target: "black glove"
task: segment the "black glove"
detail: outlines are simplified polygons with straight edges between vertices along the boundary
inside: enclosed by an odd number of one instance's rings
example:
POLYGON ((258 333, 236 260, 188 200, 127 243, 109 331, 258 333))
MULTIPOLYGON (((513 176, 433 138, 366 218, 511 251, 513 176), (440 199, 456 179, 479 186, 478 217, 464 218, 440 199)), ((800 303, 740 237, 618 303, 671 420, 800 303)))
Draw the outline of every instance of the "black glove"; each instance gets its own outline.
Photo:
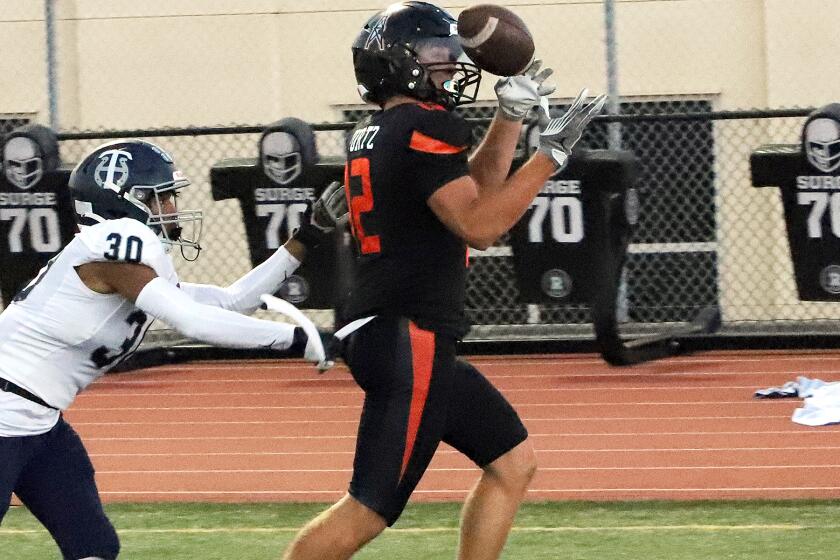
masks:
POLYGON ((312 250, 331 237, 336 225, 345 221, 348 213, 347 203, 342 183, 334 180, 324 191, 321 195, 307 210, 302 217, 301 224, 293 234, 293 238, 303 244, 308 250, 312 250))

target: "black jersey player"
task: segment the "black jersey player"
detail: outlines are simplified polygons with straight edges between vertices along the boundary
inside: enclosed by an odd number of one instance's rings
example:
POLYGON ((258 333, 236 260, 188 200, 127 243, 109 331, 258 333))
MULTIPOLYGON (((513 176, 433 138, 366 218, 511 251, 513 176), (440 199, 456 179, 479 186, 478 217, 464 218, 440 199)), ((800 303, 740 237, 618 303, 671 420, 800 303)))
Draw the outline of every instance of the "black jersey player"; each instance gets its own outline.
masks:
POLYGON ((462 57, 455 20, 440 8, 421 2, 403 2, 390 6, 370 19, 353 45, 354 66, 362 98, 382 108, 359 124, 348 138, 345 186, 358 253, 358 269, 348 301, 344 358, 365 395, 352 478, 347 496, 305 527, 286 551, 286 559, 346 558, 396 521, 442 440, 459 451, 483 470, 463 509, 459 559, 498 558, 517 510, 536 468, 534 452, 522 422, 507 400, 470 364, 456 358, 455 342, 467 332, 464 303, 468 246, 484 250, 518 221, 547 179, 563 164, 586 124, 603 107, 603 96, 585 106, 582 93, 565 116, 549 120, 545 104, 540 150, 514 174, 508 177, 523 119, 553 88, 543 83, 551 72, 535 62, 524 75, 503 78, 495 85, 500 107, 482 143, 472 151, 470 126, 451 109, 474 99, 481 72, 462 57))

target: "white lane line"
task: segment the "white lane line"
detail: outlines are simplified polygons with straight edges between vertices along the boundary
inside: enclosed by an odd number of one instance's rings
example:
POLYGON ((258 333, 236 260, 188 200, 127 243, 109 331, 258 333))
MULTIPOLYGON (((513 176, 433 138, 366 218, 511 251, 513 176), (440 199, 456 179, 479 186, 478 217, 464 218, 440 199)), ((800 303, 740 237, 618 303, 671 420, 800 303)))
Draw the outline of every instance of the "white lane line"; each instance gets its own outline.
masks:
MULTIPOLYGON (((677 357, 662 360, 657 364, 666 365, 691 364, 751 363, 787 361, 800 362, 817 362, 836 361, 840 364, 840 352, 811 354, 807 353, 763 354, 756 356, 732 356, 718 355, 693 358, 677 357)), ((502 357, 465 357, 471 364, 484 366, 509 368, 523 365, 527 366, 536 365, 598 365, 609 367, 604 360, 596 357, 589 358, 575 357, 574 355, 553 354, 542 357, 531 357, 520 360, 518 355, 513 355, 506 359, 502 357)), ((147 372, 211 370, 217 371, 234 370, 291 369, 304 370, 310 367, 308 363, 300 361, 290 362, 246 362, 210 363, 202 362, 166 365, 149 368, 147 372)), ((333 371, 347 371, 346 365, 338 364, 333 371)))
MULTIPOLYGON (((603 372, 579 373, 560 371, 549 371, 539 374, 501 375, 485 375, 491 381, 503 379, 521 380, 526 379, 551 379, 601 378, 639 381, 640 378, 651 378, 655 381, 675 377, 731 377, 756 376, 761 377, 786 376, 788 381, 803 373, 799 367, 797 372, 779 371, 750 371, 746 372, 732 371, 719 372, 711 371, 658 371, 644 372, 640 371, 626 372, 603 372)), ((146 385, 211 384, 233 383, 240 384, 262 383, 267 384, 287 383, 326 384, 338 381, 356 386, 352 378, 339 379, 311 378, 287 378, 274 376, 255 378, 203 378, 195 379, 182 376, 178 378, 171 377, 151 380, 145 379, 118 379, 103 378, 93 383, 91 387, 98 387, 146 385)), ((827 370, 807 370, 808 376, 831 374, 840 375, 840 363, 838 367, 827 370)))
MULTIPOLYGON (((680 466, 613 467, 540 467, 539 472, 617 472, 654 471, 740 471, 763 470, 818 469, 840 469, 840 464, 823 465, 817 464, 800 464, 798 465, 742 465, 726 466, 714 465, 680 466)), ((172 469, 152 470, 97 470, 96 475, 146 475, 177 474, 194 475, 217 474, 319 474, 329 473, 352 474, 352 468, 330 469, 313 469, 295 468, 293 469, 172 469)), ((476 467, 465 467, 439 468, 428 468, 426 472, 438 472, 447 473, 464 472, 479 473, 480 469, 476 467)))
MULTIPOLYGON (((313 424, 346 425, 355 426, 359 423, 358 419, 350 419, 346 420, 289 420, 265 421, 183 421, 161 422, 137 422, 127 421, 105 422, 72 422, 74 427, 85 426, 91 427, 106 426, 170 426, 193 425, 209 426, 218 425, 242 425, 246 426, 259 425, 304 425, 313 424)), ((586 417, 536 418, 522 418, 523 422, 536 422, 540 421, 549 422, 606 422, 631 421, 665 421, 672 420, 676 421, 719 420, 741 420, 770 419, 789 420, 791 415, 757 415, 755 416, 687 416, 621 417, 598 418, 586 417)))
MULTIPOLYGON (((132 390, 124 392, 103 390, 84 393, 76 397, 76 402, 105 397, 181 397, 218 396, 222 394, 226 396, 273 396, 296 395, 362 395, 361 389, 344 391, 316 391, 312 390, 304 391, 245 391, 237 392, 227 391, 223 393, 215 392, 151 392, 139 390, 132 390)), ((757 388, 753 385, 728 386, 704 385, 683 385, 679 386, 663 384, 664 385, 621 386, 598 387, 598 392, 657 391, 675 391, 679 392, 698 391, 737 391, 742 390, 753 391, 757 388)), ((556 392, 582 392, 589 393, 593 392, 593 387, 560 387, 502 388, 504 393, 515 392, 551 393, 556 392)))
MULTIPOLYGON (((567 454, 598 453, 620 453, 624 454, 637 453, 685 453, 730 452, 734 453, 753 452, 762 452, 777 453, 781 451, 811 451, 840 450, 840 446, 815 446, 811 447, 791 446, 781 447, 731 447, 669 448, 606 448, 576 449, 536 449, 536 454, 547 454, 556 453, 567 454)), ((335 455, 354 455, 355 451, 351 450, 343 451, 325 450, 323 451, 286 451, 274 452, 266 451, 244 452, 171 453, 89 453, 90 457, 100 458, 139 457, 206 457, 210 456, 223 457, 300 456, 335 455)), ((442 449, 436 450, 436 455, 462 455, 454 449, 442 449)))
MULTIPOLYGON (((619 432, 551 433, 530 433, 530 437, 572 438, 613 437, 672 436, 714 436, 781 435, 795 435, 799 437, 811 435, 823 435, 827 433, 834 433, 840 430, 802 430, 793 429, 789 430, 742 431, 700 432, 696 431, 678 432, 619 432)), ((306 440, 344 439, 355 440, 356 434, 350 435, 322 435, 284 436, 270 435, 249 436, 245 435, 229 436, 195 436, 173 437, 84 437, 84 441, 197 441, 236 440, 306 440)))
MULTIPOLYGON (((570 494, 579 492, 596 493, 621 492, 642 492, 665 493, 698 493, 743 492, 747 493, 751 492, 812 491, 840 491, 840 486, 788 486, 786 487, 727 487, 705 488, 608 488, 600 489, 596 488, 590 489, 529 489, 529 492, 540 493, 570 494)), ((438 492, 437 490, 425 490, 421 491, 415 490, 415 494, 419 492, 434 494, 438 492)))
MULTIPOLYGON (((684 357, 667 358, 656 363, 665 365, 680 364, 740 363, 754 363, 772 361, 840 361, 840 352, 824 352, 812 354, 804 353, 766 354, 755 356, 735 356, 717 355, 701 356, 692 358, 684 357)), ((530 364, 541 365, 547 362, 554 362, 601 365, 608 367, 605 361, 599 358, 589 359, 582 359, 578 362, 566 357, 568 355, 551 355, 545 358, 517 360, 515 355, 508 360, 493 358, 477 358, 465 357, 467 361, 476 364, 499 366, 508 366, 512 364, 530 364)))
MULTIPOLYGON (((548 367, 538 373, 501 373, 497 374, 482 372, 490 379, 522 379, 560 376, 565 377, 600 377, 635 378, 648 376, 665 377, 672 375, 780 375, 789 374, 794 376, 803 375, 810 377, 815 375, 837 373, 840 369, 840 357, 836 366, 816 368, 797 364, 789 368, 750 370, 740 370, 734 365, 727 371, 685 369, 678 364, 674 364, 668 368, 623 370, 615 371, 611 368, 596 369, 591 371, 569 371, 575 368, 559 364, 506 364, 505 369, 515 369, 521 365, 539 365, 548 367)), ((344 382, 354 383, 352 377, 345 370, 340 376, 327 374, 321 377, 309 375, 298 377, 272 376, 268 377, 239 377, 202 379, 191 377, 193 375, 207 375, 208 372, 197 369, 187 372, 179 372, 178 377, 190 382, 204 382, 219 381, 226 382, 249 381, 258 381, 327 383, 344 382)), ((116 374, 101 379, 94 384, 131 383, 124 376, 129 375, 146 377, 158 372, 146 370, 127 374, 119 374, 119 380, 116 374)), ((163 384, 171 381, 172 374, 168 374, 146 382, 163 384)), ((224 372, 241 370, 238 368, 225 368, 224 372)), ((485 365, 475 364, 480 371, 485 365)), ((272 371, 276 368, 260 368, 272 371)))
MULTIPOLYGON (((217 457, 249 457, 272 456, 306 456, 329 455, 355 455, 355 450, 340 451, 326 450, 324 451, 293 451, 271 452, 262 451, 252 452, 217 452, 195 453, 88 453, 91 458, 165 457, 208 457, 212 456, 217 457)), ((459 454, 459 452, 453 450, 449 451, 439 450, 435 454, 459 454)))
MULTIPOLYGON (((784 405, 789 406, 802 404, 797 400, 793 399, 784 400, 778 399, 771 400, 725 401, 643 401, 621 402, 604 401, 604 402, 523 403, 511 402, 516 406, 551 407, 574 408, 606 407, 610 408, 620 406, 631 407, 678 406, 684 407, 693 406, 717 406, 728 405, 766 407, 773 405, 784 405)), ((68 412, 140 411, 199 411, 244 410, 312 410, 316 405, 249 405, 243 406, 231 405, 221 406, 182 406, 160 407, 151 406, 145 407, 71 407, 68 412)), ((325 406, 317 405, 318 410, 360 410, 360 406, 347 405, 325 406)))
MULTIPOLYGON (((531 494, 547 493, 552 494, 581 494, 590 493, 594 494, 615 493, 665 493, 674 494, 685 493, 690 494, 743 492, 747 493, 824 491, 840 491, 840 486, 787 486, 785 487, 725 487, 703 488, 603 488, 557 489, 532 488, 527 491, 531 494)), ((199 496, 260 495, 284 496, 295 495, 304 496, 333 494, 342 494, 346 492, 346 487, 322 490, 257 490, 235 491, 189 491, 185 490, 165 491, 100 491, 101 495, 126 496, 163 496, 181 495, 199 496)), ((471 490, 467 489, 437 489, 433 490, 417 489, 412 495, 429 495, 452 494, 464 496, 471 490)))

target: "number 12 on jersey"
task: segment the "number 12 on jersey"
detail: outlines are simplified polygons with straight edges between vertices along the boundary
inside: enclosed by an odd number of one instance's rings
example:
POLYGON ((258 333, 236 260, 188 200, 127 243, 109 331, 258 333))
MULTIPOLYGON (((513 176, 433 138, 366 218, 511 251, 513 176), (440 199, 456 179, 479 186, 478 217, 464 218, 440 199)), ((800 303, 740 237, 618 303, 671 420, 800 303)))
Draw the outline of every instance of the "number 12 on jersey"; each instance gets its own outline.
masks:
MULTIPOLYGON (((366 158, 359 158, 349 161, 346 171, 345 184, 349 186, 351 196, 349 202, 350 215, 353 234, 357 241, 361 254, 375 254, 381 252, 380 236, 373 234, 370 230, 366 231, 362 224, 362 215, 372 212, 374 208, 374 203, 371 182, 370 160, 366 158)), ((366 220, 369 228, 372 224, 369 216, 366 220)))

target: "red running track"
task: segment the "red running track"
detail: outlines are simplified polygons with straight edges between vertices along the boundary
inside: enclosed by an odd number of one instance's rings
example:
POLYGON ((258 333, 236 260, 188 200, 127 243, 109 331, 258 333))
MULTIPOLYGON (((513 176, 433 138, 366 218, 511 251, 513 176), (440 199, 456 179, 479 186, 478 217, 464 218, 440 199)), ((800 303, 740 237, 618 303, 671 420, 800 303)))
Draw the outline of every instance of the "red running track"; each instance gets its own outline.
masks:
MULTIPOLYGON (((538 500, 840 498, 840 426, 812 428, 794 424, 789 418, 801 400, 754 400, 755 389, 782 384, 801 375, 831 381, 840 379, 840 353, 821 352, 706 353, 627 368, 612 368, 595 355, 488 357, 470 359, 515 405, 532 435, 540 467, 528 498, 538 500)), ((85 440, 96 468, 99 486, 105 501, 333 501, 345 492, 351 471, 356 425, 363 396, 343 366, 319 377, 311 366, 295 361, 185 363, 105 377, 83 393, 65 415, 85 440)), ((451 448, 442 446, 415 494, 417 500, 462 500, 480 472, 451 448)))

